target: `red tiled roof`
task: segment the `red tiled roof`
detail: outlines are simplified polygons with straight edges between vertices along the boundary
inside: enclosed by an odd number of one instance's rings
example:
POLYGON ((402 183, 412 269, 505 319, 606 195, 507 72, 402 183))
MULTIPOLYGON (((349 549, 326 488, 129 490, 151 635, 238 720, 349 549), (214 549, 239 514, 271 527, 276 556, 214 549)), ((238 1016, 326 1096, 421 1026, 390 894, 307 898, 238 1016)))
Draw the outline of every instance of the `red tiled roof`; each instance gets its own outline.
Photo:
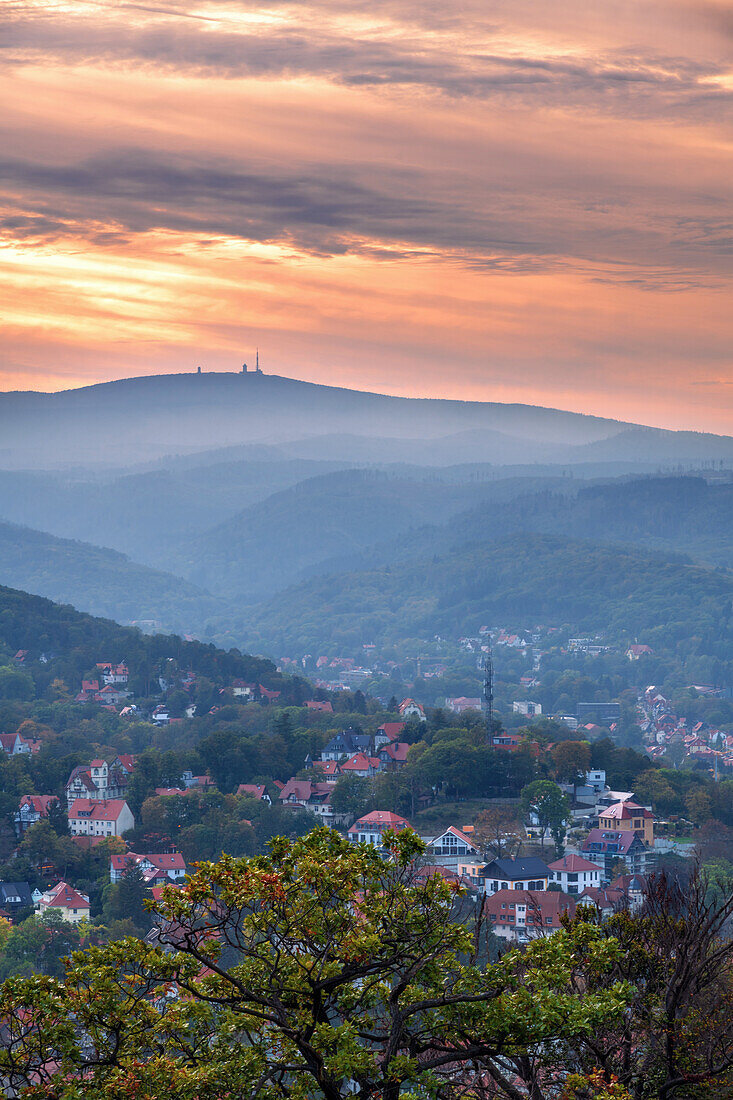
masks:
POLYGON ((630 802, 619 802, 612 805, 606 809, 599 810, 599 817, 615 819, 628 819, 634 817, 654 818, 652 812, 643 808, 635 803, 630 802))
POLYGON ((34 811, 39 813, 43 816, 47 815, 49 807, 52 803, 59 803, 58 797, 54 795, 23 795, 20 800, 20 807, 27 805, 32 807, 34 811))
POLYGON ((383 747, 383 751, 392 759, 396 762, 403 763, 407 762, 407 755, 410 747, 408 743, 402 742, 393 742, 383 747))
POLYGON ((235 793, 239 796, 245 795, 256 799, 261 800, 266 792, 266 788, 264 784, 240 784, 235 793))
POLYGON ((372 831, 376 830, 383 831, 390 828, 399 830, 410 827, 409 822, 399 815, 388 811, 380 811, 376 810, 365 815, 353 824, 348 831, 349 833, 363 831, 372 831))
POLYGON ((73 908, 78 909, 83 908, 90 909, 89 898, 81 894, 62 880, 57 885, 47 891, 43 894, 44 901, 44 905, 55 908, 73 908))
POLYGON ((407 722, 388 722, 379 727, 392 742, 396 740, 406 727, 407 722))
POLYGON ((593 871, 599 872, 598 866, 580 856, 573 854, 569 854, 554 862, 547 865, 550 870, 562 872, 563 871, 571 873, 593 871))
POLYGON ((70 820, 79 816, 83 811, 85 820, 116 821, 126 806, 126 802, 121 799, 95 800, 80 798, 73 801, 68 815, 70 820))
POLYGON ((558 928, 560 924, 560 915, 568 910, 573 916, 576 906, 576 900, 558 891, 534 891, 502 889, 491 895, 487 895, 485 902, 486 913, 495 917, 495 923, 515 925, 516 919, 516 905, 526 906, 526 923, 529 928, 548 927, 558 928))

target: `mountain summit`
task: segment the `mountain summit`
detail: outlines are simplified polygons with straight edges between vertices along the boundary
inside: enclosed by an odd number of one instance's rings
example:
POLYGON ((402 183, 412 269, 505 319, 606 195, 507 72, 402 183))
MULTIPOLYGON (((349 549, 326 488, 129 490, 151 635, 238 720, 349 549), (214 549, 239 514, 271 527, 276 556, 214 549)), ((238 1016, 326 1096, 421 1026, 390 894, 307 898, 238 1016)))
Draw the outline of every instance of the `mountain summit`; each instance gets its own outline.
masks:
MULTIPOLYGON (((148 376, 120 380, 50 394, 31 391, 0 394, 0 468, 49 468, 79 464, 126 465, 154 460, 171 453, 188 454, 214 448, 309 441, 308 457, 349 458, 351 448, 357 461, 390 461, 393 446, 396 460, 405 461, 413 447, 422 460, 441 465, 459 453, 459 461, 519 462, 586 461, 582 448, 604 443, 604 454, 614 455, 613 438, 635 426, 613 420, 528 405, 435 399, 397 397, 322 385, 274 375, 220 372, 148 376)), ((691 433, 707 459, 733 456, 733 441, 726 438, 691 433)), ((679 435, 641 427, 637 430, 656 439, 679 435)), ((643 439, 636 439, 640 453, 644 451, 643 439)))

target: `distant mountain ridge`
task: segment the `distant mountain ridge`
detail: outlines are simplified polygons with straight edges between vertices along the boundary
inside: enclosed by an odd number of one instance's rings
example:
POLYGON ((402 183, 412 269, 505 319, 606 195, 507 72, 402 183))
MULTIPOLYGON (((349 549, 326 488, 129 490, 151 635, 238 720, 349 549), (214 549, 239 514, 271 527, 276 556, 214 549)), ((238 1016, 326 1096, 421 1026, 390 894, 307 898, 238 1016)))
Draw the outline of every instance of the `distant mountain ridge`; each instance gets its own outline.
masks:
POLYGON ((167 454, 185 454, 246 444, 273 445, 308 440, 316 445, 304 457, 350 460, 349 449, 362 449, 362 460, 374 461, 374 453, 364 454, 365 440, 382 440, 379 461, 404 461, 404 441, 414 440, 415 460, 433 464, 452 464, 457 461, 572 462, 588 460, 581 448, 604 444, 611 459, 624 459, 628 442, 623 433, 634 430, 639 460, 644 460, 645 434, 649 433, 647 451, 656 458, 665 439, 676 446, 662 446, 662 453, 683 462, 686 456, 708 460, 733 459, 733 439, 701 433, 674 433, 607 418, 530 405, 428 398, 398 397, 249 372, 149 375, 47 394, 34 391, 0 393, 0 468, 53 468, 95 464, 108 467, 153 462, 167 454), (437 449, 424 445, 431 440, 444 440, 437 449), (395 455, 388 454, 391 439, 395 455))
POLYGON ((157 622, 162 631, 199 632, 209 616, 221 615, 226 605, 182 578, 132 562, 123 554, 74 540, 60 539, 40 531, 0 522, 0 584, 25 591, 64 604, 71 604, 81 612, 129 623, 135 620, 151 620, 157 622))
POLYGON ((713 570, 634 547, 626 548, 539 534, 516 534, 459 548, 439 557, 417 559, 361 571, 320 576, 293 586, 250 611, 247 624, 247 644, 274 653, 337 652, 371 643, 387 645, 427 638, 477 633, 481 625, 523 621, 602 633, 609 637, 642 638, 653 647, 658 634, 690 638, 704 629, 714 637, 722 659, 729 653, 732 625, 733 573, 713 570))

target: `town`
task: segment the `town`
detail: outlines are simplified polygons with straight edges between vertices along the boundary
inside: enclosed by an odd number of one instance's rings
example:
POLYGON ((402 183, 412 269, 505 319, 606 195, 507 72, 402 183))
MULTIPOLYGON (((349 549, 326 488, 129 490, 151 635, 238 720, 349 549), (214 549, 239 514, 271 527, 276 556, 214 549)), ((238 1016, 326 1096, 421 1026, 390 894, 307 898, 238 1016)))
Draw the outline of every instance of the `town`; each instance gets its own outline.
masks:
MULTIPOLYGON (((653 684, 638 692, 633 704, 580 700, 572 713, 545 714, 540 700, 543 658, 582 653, 598 660, 609 649, 592 638, 572 638, 549 653, 536 650, 539 637, 486 628, 475 638, 461 638, 459 647, 472 655, 479 695, 442 698, 434 708, 409 695, 384 705, 362 693, 347 658, 327 662, 345 677, 336 684, 317 679, 313 698, 285 678, 277 688, 235 676, 217 684, 163 654, 143 686, 124 658, 102 656, 70 691, 53 676, 54 655, 16 650, 8 667, 23 675, 32 664, 42 668, 59 701, 85 723, 107 714, 106 740, 121 746, 74 764, 56 787, 43 788, 41 763, 52 754, 58 770, 64 734, 28 717, 0 741, 7 762, 5 786, 36 787, 19 795, 9 813, 14 843, 6 838, 0 890, 0 915, 11 927, 54 918, 76 927, 81 942, 122 929, 146 936, 153 925, 142 904, 164 886, 182 886, 193 863, 225 852, 255 854, 277 833, 300 836, 316 825, 328 826, 356 845, 369 843, 385 854, 383 835, 412 828, 426 845, 416 875, 439 875, 484 906, 500 951, 501 943, 522 943, 560 928, 562 916, 585 904, 602 916, 641 908, 650 874, 661 868, 733 851, 733 731, 683 714, 653 684), (532 662, 533 672, 519 677, 519 687, 538 698, 511 699, 511 709, 500 722, 486 704, 494 698, 493 660, 503 647, 532 662), (272 748, 248 760, 244 742, 232 731, 243 728, 269 740, 272 748), (624 720, 635 727, 636 749, 619 747, 614 740, 624 720)), ((620 656, 633 666, 651 656, 650 647, 634 644, 620 656)), ((694 697, 725 707, 718 693, 697 684, 694 697)))

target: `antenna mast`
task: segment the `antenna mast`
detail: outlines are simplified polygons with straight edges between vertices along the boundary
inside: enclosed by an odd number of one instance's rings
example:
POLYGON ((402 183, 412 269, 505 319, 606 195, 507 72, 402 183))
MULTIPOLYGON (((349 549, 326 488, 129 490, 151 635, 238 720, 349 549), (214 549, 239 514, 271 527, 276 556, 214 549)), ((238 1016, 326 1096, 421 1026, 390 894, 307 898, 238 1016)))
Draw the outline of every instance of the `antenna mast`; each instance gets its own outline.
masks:
POLYGON ((484 691, 485 713, 486 728, 490 744, 493 737, 493 663, 491 649, 490 646, 484 662, 484 691))

